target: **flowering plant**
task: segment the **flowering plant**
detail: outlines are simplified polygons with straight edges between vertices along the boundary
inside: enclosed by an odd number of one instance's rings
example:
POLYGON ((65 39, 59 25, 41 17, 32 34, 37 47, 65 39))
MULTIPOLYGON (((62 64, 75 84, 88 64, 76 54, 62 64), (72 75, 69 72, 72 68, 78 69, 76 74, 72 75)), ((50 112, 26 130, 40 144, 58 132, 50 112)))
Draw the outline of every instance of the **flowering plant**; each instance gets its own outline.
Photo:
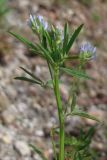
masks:
MULTIPOLYGON (((83 69, 84 62, 88 62, 87 61, 95 58, 96 50, 97 49, 94 47, 89 43, 82 44, 81 48, 80 46, 80 53, 77 55, 70 55, 69 53, 72 46, 80 32, 83 27, 82 23, 71 35, 69 32, 69 28, 67 22, 65 25, 63 31, 59 28, 54 26, 46 21, 44 19, 41 15, 37 16, 30 15, 28 22, 29 27, 30 27, 33 32, 33 33, 37 35, 39 40, 39 43, 33 43, 29 41, 25 38, 13 32, 9 32, 10 34, 14 36, 28 47, 34 54, 38 54, 39 55, 46 60, 51 78, 52 79, 45 82, 40 79, 26 69, 22 67, 21 68, 22 70, 28 74, 31 78, 23 77, 17 77, 14 79, 26 81, 36 84, 37 84, 45 88, 45 87, 49 87, 49 84, 51 84, 56 98, 57 107, 59 123, 57 128, 53 128, 52 127, 51 133, 54 156, 55 160, 65 160, 68 156, 67 160, 69 159, 76 160, 82 160, 88 156, 85 156, 85 150, 84 149, 88 146, 90 142, 90 138, 92 134, 92 129, 90 130, 86 136, 82 136, 77 140, 74 138, 67 138, 65 135, 65 122, 67 117, 70 116, 79 116, 87 118, 94 120, 99 121, 98 119, 91 115, 77 108, 76 103, 76 96, 78 79, 81 78, 88 79, 92 79, 87 75, 83 69), (62 101, 61 98, 60 87, 59 89, 60 83, 59 78, 60 72, 63 72, 73 77, 72 91, 68 99, 69 99, 66 106, 64 106, 62 101), (78 61, 80 63, 75 67, 71 68, 67 68, 64 64, 67 60, 73 61, 74 60, 78 61), (59 140, 58 151, 55 143, 53 137, 56 131, 56 129, 58 129, 59 140), (71 153, 66 152, 64 148, 65 148, 66 145, 71 146, 69 147, 74 148, 69 152, 71 153), (81 150, 84 151, 84 152, 81 152, 81 150)), ((46 159, 40 150, 33 146, 32 146, 35 150, 38 154, 39 153, 43 160, 47 160, 46 159)))

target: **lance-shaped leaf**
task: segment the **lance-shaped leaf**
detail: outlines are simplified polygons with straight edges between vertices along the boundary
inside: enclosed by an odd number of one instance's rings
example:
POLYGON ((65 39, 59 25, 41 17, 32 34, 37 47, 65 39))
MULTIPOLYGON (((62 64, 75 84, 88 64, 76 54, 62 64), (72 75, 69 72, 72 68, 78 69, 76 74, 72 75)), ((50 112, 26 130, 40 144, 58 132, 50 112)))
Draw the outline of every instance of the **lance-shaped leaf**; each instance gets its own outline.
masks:
POLYGON ((77 78, 82 78, 89 79, 93 79, 87 75, 87 74, 82 71, 76 70, 77 69, 72 69, 60 67, 60 69, 68 74, 77 78))
POLYGON ((33 145, 31 144, 28 145, 33 149, 34 153, 35 151, 38 155, 39 153, 39 155, 42 159, 43 160, 47 160, 47 159, 42 152, 42 151, 33 145))
POLYGON ((33 74, 24 68, 22 67, 20 67, 20 68, 33 78, 40 83, 42 83, 42 80, 41 80, 33 74))
POLYGON ((72 98, 71 108, 71 112, 75 109, 76 103, 76 93, 73 93, 72 98))
POLYGON ((64 35, 63 48, 63 54, 65 54, 68 41, 68 24, 66 23, 64 27, 64 35))
POLYGON ((74 115, 78 116, 90 119, 94 120, 98 122, 100 122, 100 120, 96 118, 96 117, 85 112, 80 110, 75 110, 72 112, 67 114, 67 116, 71 116, 69 115, 74 116, 76 116, 74 115))
POLYGON ((88 141, 89 139, 91 143, 91 139, 95 132, 95 129, 96 125, 91 127, 90 127, 87 133, 83 138, 82 140, 84 140, 84 141, 88 139, 88 141))
POLYGON ((25 77, 15 77, 16 80, 20 80, 25 81, 32 83, 36 83, 37 84, 42 85, 42 83, 32 79, 25 77))
POLYGON ((79 56, 77 55, 71 55, 73 56, 68 56, 64 57, 64 59, 69 61, 70 60, 75 60, 79 59, 79 56))
POLYGON ((81 24, 74 32, 71 37, 67 45, 66 49, 66 53, 68 53, 75 40, 79 34, 83 26, 83 24, 81 24))
POLYGON ((46 31, 45 30, 44 34, 50 47, 51 49, 52 45, 52 40, 48 32, 46 31))
POLYGON ((37 45, 38 44, 34 44, 25 38, 21 36, 14 32, 9 31, 10 34, 12 35, 16 38, 23 43, 29 48, 32 50, 33 50, 34 53, 34 51, 37 52, 37 54, 39 54, 43 56, 43 53, 42 55, 41 51, 37 45))
POLYGON ((78 152, 76 156, 76 159, 73 160, 83 160, 83 158, 82 158, 80 153, 78 152))
POLYGON ((43 47, 41 46, 43 45, 37 44, 38 48, 41 50, 44 55, 45 59, 51 63, 53 66, 54 64, 54 62, 51 56, 50 55, 49 51, 47 50, 43 47))

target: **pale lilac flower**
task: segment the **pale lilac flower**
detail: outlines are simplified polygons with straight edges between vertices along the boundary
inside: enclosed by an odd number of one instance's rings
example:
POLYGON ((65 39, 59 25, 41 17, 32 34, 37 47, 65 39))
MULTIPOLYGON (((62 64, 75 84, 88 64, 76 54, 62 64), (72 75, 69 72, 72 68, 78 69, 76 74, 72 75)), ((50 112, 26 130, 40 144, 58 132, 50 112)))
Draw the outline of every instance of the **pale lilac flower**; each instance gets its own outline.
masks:
POLYGON ((27 22, 30 27, 34 26, 37 27, 36 18, 35 16, 30 14, 29 20, 27 22))
POLYGON ((49 29, 48 28, 48 23, 45 21, 44 20, 43 16, 39 15, 38 14, 37 18, 42 25, 45 30, 49 29))
POLYGON ((56 25, 56 28, 58 32, 60 39, 62 42, 64 39, 64 33, 62 28, 59 24, 57 27, 56 25))
POLYGON ((35 27, 35 29, 39 29, 40 27, 41 24, 42 26, 46 31, 48 28, 48 23, 44 21, 44 18, 40 15, 37 16, 37 17, 33 15, 30 15, 28 22, 28 25, 32 28, 33 26, 33 30, 35 27))
POLYGON ((86 42, 82 44, 80 48, 80 57, 88 60, 95 59, 96 57, 96 47, 92 46, 89 42, 86 42))

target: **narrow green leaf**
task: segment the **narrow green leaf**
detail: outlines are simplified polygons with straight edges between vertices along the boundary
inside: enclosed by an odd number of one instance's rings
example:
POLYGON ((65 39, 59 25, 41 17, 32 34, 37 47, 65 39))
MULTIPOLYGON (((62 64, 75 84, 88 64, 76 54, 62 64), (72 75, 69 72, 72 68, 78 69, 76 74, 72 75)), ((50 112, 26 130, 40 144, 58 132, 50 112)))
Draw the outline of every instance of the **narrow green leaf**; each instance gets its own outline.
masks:
POLYGON ((68 53, 75 40, 79 34, 83 26, 83 24, 81 24, 74 32, 70 39, 66 48, 66 53, 68 53))
POLYGON ((48 31, 44 32, 44 36, 45 35, 47 40, 50 47, 51 49, 52 45, 52 41, 50 36, 48 32, 46 32, 48 31))
POLYGON ((34 152, 38 153, 40 157, 44 160, 47 160, 47 158, 45 158, 45 157, 41 150, 34 146, 35 145, 30 144, 29 145, 33 150, 34 152))
POLYGON ((23 77, 15 77, 16 80, 20 80, 25 81, 32 83, 35 83, 40 85, 43 84, 35 80, 29 78, 23 77))
POLYGON ((93 127, 90 127, 87 133, 84 137, 84 140, 89 139, 90 141, 93 135, 94 135, 95 129, 96 126, 91 126, 93 127))
POLYGON ((77 160, 83 160, 80 153, 78 151, 77 160))
POLYGON ((68 117, 69 115, 76 116, 74 115, 78 116, 90 119, 94 120, 98 122, 99 122, 101 121, 96 118, 96 117, 89 114, 83 111, 79 110, 76 110, 67 115, 68 117))
POLYGON ((14 32, 9 31, 9 33, 15 37, 20 41, 29 47, 34 49, 37 50, 38 50, 36 46, 31 42, 29 41, 25 38, 21 36, 14 32))
POLYGON ((71 112, 75 109, 76 103, 76 95, 77 94, 73 93, 72 98, 71 108, 71 112))
POLYGON ((37 81, 41 83, 42 81, 37 77, 33 74, 24 68, 22 67, 20 67, 20 68, 33 78, 37 81))
POLYGON ((44 54, 45 58, 49 61, 50 61, 51 64, 54 65, 54 62, 51 56, 50 57, 50 53, 43 47, 41 46, 43 45, 38 44, 37 45, 39 48, 44 54))
POLYGON ((68 41, 68 24, 66 23, 64 27, 64 35, 63 48, 63 54, 65 54, 66 49, 68 41))
POLYGON ((68 56, 63 59, 70 60, 75 60, 79 59, 79 56, 77 55, 71 55, 73 56, 68 56))
POLYGON ((72 69, 60 67, 60 69, 68 74, 77 78, 82 78, 89 79, 93 79, 90 77, 85 73, 81 71, 75 70, 77 69, 72 69))

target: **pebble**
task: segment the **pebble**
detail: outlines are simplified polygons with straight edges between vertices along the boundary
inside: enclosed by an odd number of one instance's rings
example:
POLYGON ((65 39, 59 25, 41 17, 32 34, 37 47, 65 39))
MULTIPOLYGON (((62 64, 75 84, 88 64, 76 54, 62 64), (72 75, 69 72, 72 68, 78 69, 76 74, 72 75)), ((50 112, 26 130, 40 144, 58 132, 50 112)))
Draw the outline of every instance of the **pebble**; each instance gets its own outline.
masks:
POLYGON ((8 98, 5 93, 1 90, 0 89, 1 94, 0 92, 0 112, 4 111, 5 109, 9 107, 10 103, 10 102, 8 98))
POLYGON ((30 148, 27 143, 20 140, 18 141, 16 141, 14 145, 15 150, 22 156, 30 156, 31 153, 30 148))
POLYGON ((9 98, 13 100, 17 98, 17 92, 15 88, 13 86, 9 85, 8 85, 5 90, 6 90, 6 92, 9 98))
POLYGON ((34 154, 33 158, 35 159, 33 160, 42 160, 42 159, 38 154, 34 154))
MULTIPOLYGON (((88 113, 91 115, 95 116, 97 118, 103 123, 103 122, 106 123, 107 113, 107 111, 104 111, 100 109, 96 108, 96 106, 92 106, 89 110, 88 113)), ((95 125, 96 123, 96 121, 89 119, 86 118, 85 120, 87 124, 88 123, 90 125, 95 125)))
POLYGON ((20 113, 23 113, 26 109, 27 111, 27 104, 23 103, 24 102, 20 102, 17 104, 17 108, 20 113))
POLYGON ((17 110, 14 105, 11 105, 7 110, 3 111, 1 115, 3 122, 3 123, 7 124, 11 124, 16 118, 17 116, 17 112, 18 114, 17 110))
POLYGON ((43 137, 44 136, 44 132, 41 130, 37 130, 35 133, 36 136, 43 137))

